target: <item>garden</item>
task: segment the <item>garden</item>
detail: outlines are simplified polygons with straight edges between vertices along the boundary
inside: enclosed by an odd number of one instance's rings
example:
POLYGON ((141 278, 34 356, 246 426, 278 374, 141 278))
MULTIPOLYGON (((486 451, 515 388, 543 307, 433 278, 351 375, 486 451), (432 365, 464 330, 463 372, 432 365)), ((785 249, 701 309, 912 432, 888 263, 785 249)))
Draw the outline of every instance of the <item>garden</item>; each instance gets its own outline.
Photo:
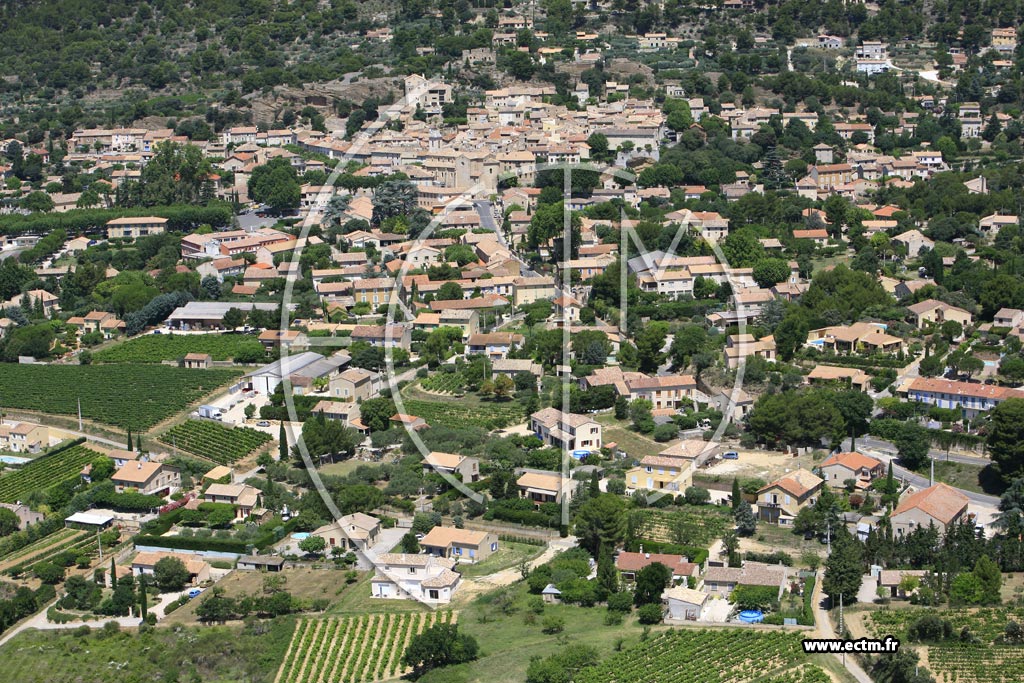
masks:
POLYGON ((208 354, 216 361, 232 360, 242 363, 258 362, 266 357, 265 349, 253 335, 228 333, 223 334, 179 335, 168 334, 140 336, 98 351, 93 354, 94 362, 107 363, 160 363, 164 361, 179 360, 189 353, 199 353, 208 354))
POLYGON ((57 487, 78 476, 84 466, 104 456, 81 445, 76 445, 69 448, 44 455, 7 474, 0 477, 0 502, 12 503, 24 499, 31 493, 39 491, 45 492, 57 487))
POLYGON ((805 656, 801 647, 802 634, 777 631, 766 632, 741 629, 697 630, 686 629, 669 631, 611 657, 596 666, 583 669, 574 678, 575 683, 742 683, 760 679, 767 674, 798 665, 805 656))
POLYGON ((401 658, 410 639, 436 623, 447 623, 455 621, 455 614, 447 612, 367 614, 350 617, 299 620, 276 679, 277 683, 353 683, 395 678, 407 672, 401 663, 401 658))
POLYGON ((77 415, 80 400, 82 418, 141 432, 182 410, 236 378, 240 371, 229 369, 193 370, 157 365, 140 366, 128 364, 78 365, 7 364, 0 376, 0 393, 4 398, 4 408, 38 411, 51 414, 77 415))
POLYGON ((261 431, 246 427, 229 427, 217 422, 205 420, 189 420, 174 427, 159 437, 159 441, 165 445, 177 448, 219 464, 230 464, 242 458, 272 440, 271 436, 261 431))

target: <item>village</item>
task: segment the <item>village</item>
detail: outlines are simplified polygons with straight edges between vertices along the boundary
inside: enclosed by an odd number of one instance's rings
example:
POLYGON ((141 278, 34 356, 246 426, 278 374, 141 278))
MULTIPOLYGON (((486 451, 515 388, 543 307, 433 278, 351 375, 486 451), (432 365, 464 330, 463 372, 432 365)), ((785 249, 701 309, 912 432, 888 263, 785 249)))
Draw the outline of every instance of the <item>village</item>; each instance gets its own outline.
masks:
MULTIPOLYGON (((383 15, 321 40, 366 57, 328 79, 269 81, 296 59, 260 68, 196 116, 78 117, 37 135, 3 124, 0 146, 0 637, 3 652, 88 647, 144 680, 154 669, 115 648, 178 652, 174 676, 255 681, 720 681, 763 683, 1007 681, 1023 659, 1024 287, 1021 283, 1019 45, 1004 12, 952 34, 947 21, 915 39, 877 28, 902 12, 887 5, 814 25, 788 31, 796 11, 730 0, 715 8, 647 7, 627 26, 599 3, 557 3, 499 9, 460 8, 462 28, 444 29, 448 9, 427 10, 416 33, 383 15), (802 643, 898 640, 898 650, 812 652, 802 643), (182 655, 182 633, 202 640, 217 656, 182 655)), ((11 680, 43 681, 42 665, 18 654, 11 680)), ((199 79, 172 86, 183 112, 199 79)), ((82 658, 78 680, 102 680, 82 658)))

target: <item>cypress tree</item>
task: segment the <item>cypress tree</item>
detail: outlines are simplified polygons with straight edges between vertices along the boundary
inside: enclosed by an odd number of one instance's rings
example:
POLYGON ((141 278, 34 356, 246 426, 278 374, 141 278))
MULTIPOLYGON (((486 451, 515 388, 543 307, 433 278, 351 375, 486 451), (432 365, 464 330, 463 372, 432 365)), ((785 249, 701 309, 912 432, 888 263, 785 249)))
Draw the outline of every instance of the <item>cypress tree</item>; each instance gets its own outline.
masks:
POLYGON ((279 436, 279 458, 281 462, 287 462, 288 456, 288 445, 285 427, 282 420, 280 423, 279 436))
POLYGON ((734 478, 732 483, 731 504, 732 510, 734 511, 738 509, 742 500, 742 494, 738 478, 734 478))
POLYGON ((147 599, 148 599, 146 587, 146 579, 145 574, 141 574, 140 577, 139 590, 140 612, 142 619, 146 619, 148 611, 147 599))
POLYGON ((110 565, 110 586, 112 591, 116 586, 117 579, 116 578, 116 570, 115 559, 112 555, 110 565))
POLYGON ((127 450, 132 451, 133 449, 133 443, 131 429, 129 428, 127 432, 127 450))
POLYGON ((136 437, 136 451, 140 453, 142 452, 142 445, 141 434, 137 434, 136 437))

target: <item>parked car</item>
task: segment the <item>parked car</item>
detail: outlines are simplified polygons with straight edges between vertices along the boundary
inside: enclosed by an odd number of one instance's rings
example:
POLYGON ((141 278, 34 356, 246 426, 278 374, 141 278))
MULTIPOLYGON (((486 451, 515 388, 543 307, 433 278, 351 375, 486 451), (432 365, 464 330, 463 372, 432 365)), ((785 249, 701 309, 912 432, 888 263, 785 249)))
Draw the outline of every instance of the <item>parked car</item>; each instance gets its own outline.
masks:
POLYGON ((268 427, 270 426, 270 422, 265 420, 260 420, 262 421, 257 422, 257 426, 260 427, 268 427))
POLYGON ((738 460, 739 456, 738 452, 734 451, 728 451, 722 454, 722 459, 738 460))

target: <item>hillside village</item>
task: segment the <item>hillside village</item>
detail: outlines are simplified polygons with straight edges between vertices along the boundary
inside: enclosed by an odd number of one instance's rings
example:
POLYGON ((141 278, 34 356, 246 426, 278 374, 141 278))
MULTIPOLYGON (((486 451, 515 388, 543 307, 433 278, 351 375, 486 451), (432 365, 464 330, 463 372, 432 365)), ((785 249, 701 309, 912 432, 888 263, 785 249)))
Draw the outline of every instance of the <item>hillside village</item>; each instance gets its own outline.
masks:
MULTIPOLYGON (((283 48, 281 64, 243 70, 229 49, 218 62, 240 79, 226 96, 199 94, 219 77, 145 75, 147 86, 177 100, 173 114, 98 113, 90 104, 38 128, 9 96, 25 88, 14 61, 0 96, 0 650, 11 655, 13 680, 39 681, 56 648, 90 648, 148 681, 166 670, 209 680, 299 681, 699 681, 720 670, 737 683, 1006 680, 1024 659, 1020 571, 1024 568, 1024 287, 1022 283, 1019 7, 986 2, 985 22, 960 22, 958 3, 936 3, 922 19, 899 3, 813 8, 729 0, 711 9, 671 3, 629 8, 551 1, 533 7, 412 9, 372 18, 332 3, 295 12, 338 24, 314 40, 335 73, 293 82, 309 54, 283 48), (801 641, 898 638, 899 650, 811 655, 801 641), (169 653, 167 662, 119 654, 136 648, 169 653), (182 634, 204 641, 186 652, 182 634), (205 114, 188 108, 211 96, 205 114)), ((99 65, 92 76, 118 92, 139 77, 99 65)), ((107 674, 82 657, 69 680, 103 680, 107 674)), ((148 19, 115 11, 105 31, 148 19)))

